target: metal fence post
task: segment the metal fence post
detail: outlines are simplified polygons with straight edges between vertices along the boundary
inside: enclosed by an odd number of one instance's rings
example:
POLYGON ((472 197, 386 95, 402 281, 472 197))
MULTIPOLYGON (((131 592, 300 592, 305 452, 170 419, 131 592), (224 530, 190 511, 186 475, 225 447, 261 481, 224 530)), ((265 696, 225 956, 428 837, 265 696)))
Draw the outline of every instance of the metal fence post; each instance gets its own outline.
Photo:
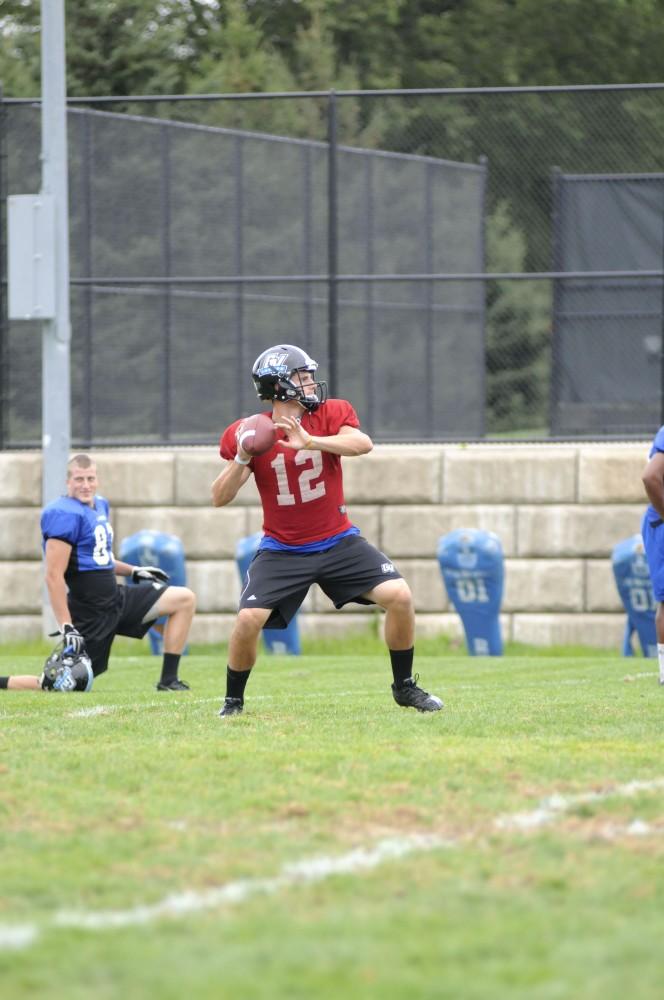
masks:
MULTIPOLYGON (((424 323, 425 341, 425 371, 428 375, 425 379, 425 416, 428 434, 432 435, 434 419, 434 406, 433 395, 435 379, 431 376, 434 371, 434 353, 433 348, 434 326, 433 319, 434 297, 434 284, 431 278, 425 283, 425 319, 424 323)), ((426 163, 425 168, 424 215, 423 226, 424 239, 425 271, 427 275, 432 275, 434 271, 433 203, 432 178, 432 164, 426 163)))
POLYGON ((6 205, 7 194, 6 183, 6 129, 7 119, 2 88, 0 84, 0 450, 4 448, 8 441, 6 426, 8 399, 7 395, 8 381, 8 349, 7 340, 9 334, 7 300, 7 266, 6 243, 7 222, 6 205))
POLYGON ((328 163, 328 366, 330 395, 334 396, 337 389, 338 361, 338 189, 337 166, 337 105, 336 92, 332 90, 328 94, 327 119, 328 163))
MULTIPOLYGON (((303 196, 304 207, 303 216, 303 260, 302 264, 304 273, 308 275, 312 273, 312 186, 311 147, 305 144, 302 148, 304 181, 303 196)), ((305 346, 308 351, 312 353, 313 320, 312 285, 310 281, 306 281, 304 288, 304 310, 305 346)))
MULTIPOLYGON (((482 378, 481 395, 483 400, 482 417, 479 433, 483 439, 486 435, 488 420, 488 382, 487 371, 488 339, 487 304, 488 300, 489 284, 484 277, 481 282, 481 298, 482 334, 484 363, 482 369, 482 378)), ((480 212, 481 226, 481 259, 480 264, 483 274, 487 273, 487 191, 489 164, 488 156, 481 154, 478 161, 483 170, 483 180, 481 192, 481 208, 480 212)))
POLYGON ((65 56, 65 13, 63 0, 42 4, 41 56, 42 74, 41 132, 42 150, 41 193, 53 197, 55 207, 55 224, 54 245, 48 250, 54 259, 48 265, 54 269, 56 293, 55 317, 42 321, 42 496, 44 505, 60 495, 64 484, 71 442, 70 316, 69 225, 67 119, 65 56))
MULTIPOLYGON (((244 260, 244 239, 243 226, 244 204, 244 176, 243 137, 237 134, 234 145, 235 189, 235 272, 238 277, 243 276, 244 260)), ((240 370, 244 372, 244 357, 246 350, 244 343, 244 286, 240 280, 236 286, 236 320, 235 324, 236 340, 236 356, 241 362, 240 370)), ((238 416, 243 413, 243 401, 245 397, 244 383, 242 379, 236 379, 236 407, 235 411, 238 416)))
MULTIPOLYGON (((551 370, 549 386, 549 434, 555 434, 558 428, 558 396, 561 359, 556 327, 559 307, 561 284, 558 278, 553 280, 552 301, 551 346, 551 370)), ((560 200, 562 196, 561 171, 559 167, 555 166, 551 170, 552 192, 552 261, 551 266, 554 273, 560 269, 562 256, 560 242, 560 200)))
MULTIPOLYGON (((374 365, 375 310, 374 282, 369 280, 365 286, 365 349, 364 353, 367 383, 366 384, 366 396, 367 430, 370 435, 373 431, 375 418, 374 365)), ((374 179, 373 160, 372 156, 367 156, 365 161, 366 221, 366 260, 365 267, 368 275, 373 275, 375 268, 374 225, 374 179)))
MULTIPOLYGON (((83 312, 83 355, 82 362, 85 374, 83 379, 82 394, 83 411, 82 420, 82 437, 84 446, 90 448, 93 444, 92 400, 93 396, 93 373, 92 356, 93 352, 92 315, 92 304, 93 292, 91 284, 86 284, 82 291, 84 299, 83 312)), ((83 217, 82 227, 84 276, 89 279, 93 277, 92 268, 92 220, 91 175, 92 153, 91 120, 89 113, 85 111, 82 117, 84 155, 82 157, 82 190, 81 209, 83 217)))
POLYGON ((164 287, 162 303, 163 315, 163 356, 161 425, 162 439, 169 442, 171 435, 171 365, 172 313, 171 280, 172 269, 171 240, 171 163, 170 130, 167 125, 162 125, 160 150, 161 158, 162 235, 162 262, 164 277, 168 279, 164 287))

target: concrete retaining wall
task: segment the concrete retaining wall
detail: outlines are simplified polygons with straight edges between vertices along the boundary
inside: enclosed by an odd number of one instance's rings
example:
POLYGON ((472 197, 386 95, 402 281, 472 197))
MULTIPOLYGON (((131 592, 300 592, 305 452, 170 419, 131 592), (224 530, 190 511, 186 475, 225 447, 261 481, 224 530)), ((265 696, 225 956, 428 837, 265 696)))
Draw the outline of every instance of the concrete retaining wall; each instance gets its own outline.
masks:
MULTIPOLYGON (((502 623, 504 638, 535 644, 582 643, 620 649, 625 619, 612 576, 610 556, 615 543, 639 531, 645 500, 641 476, 647 458, 648 442, 626 444, 377 446, 368 457, 344 460, 346 495, 351 517, 369 540, 388 553, 414 589, 420 635, 463 635, 458 617, 448 603, 435 556, 439 536, 457 527, 494 530, 501 538, 506 558, 502 623)), ((121 539, 145 527, 175 534, 184 542, 189 580, 198 597, 198 611, 191 641, 210 642, 227 639, 240 587, 233 555, 238 538, 261 529, 261 511, 252 479, 230 507, 214 510, 210 504, 210 484, 223 466, 213 447, 154 451, 96 451, 101 492, 111 501, 117 551, 121 539)), ((41 454, 0 452, 0 641, 41 636, 42 575, 39 524, 41 493, 41 454)), ((301 631, 332 635, 366 627, 371 610, 358 607, 337 613, 318 589, 312 589, 301 617, 301 631)))

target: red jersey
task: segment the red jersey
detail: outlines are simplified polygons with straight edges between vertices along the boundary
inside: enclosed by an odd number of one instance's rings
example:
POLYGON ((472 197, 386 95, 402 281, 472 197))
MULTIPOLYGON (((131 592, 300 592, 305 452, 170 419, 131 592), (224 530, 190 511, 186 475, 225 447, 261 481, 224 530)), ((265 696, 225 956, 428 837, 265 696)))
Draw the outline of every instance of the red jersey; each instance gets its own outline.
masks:
MULTIPOLYGON (((252 458, 248 467, 253 471, 263 507, 263 533, 289 545, 300 545, 320 540, 349 529, 352 525, 347 515, 343 492, 341 457, 330 453, 303 449, 298 451, 279 445, 286 435, 277 428, 277 442, 268 452, 252 458)), ((313 413, 305 411, 301 418, 302 427, 313 436, 329 436, 337 434, 343 426, 359 428, 359 420, 351 403, 340 399, 329 399, 313 413)), ((224 431, 220 440, 220 454, 224 459, 233 460, 237 452, 235 433, 242 420, 237 420, 224 431)))

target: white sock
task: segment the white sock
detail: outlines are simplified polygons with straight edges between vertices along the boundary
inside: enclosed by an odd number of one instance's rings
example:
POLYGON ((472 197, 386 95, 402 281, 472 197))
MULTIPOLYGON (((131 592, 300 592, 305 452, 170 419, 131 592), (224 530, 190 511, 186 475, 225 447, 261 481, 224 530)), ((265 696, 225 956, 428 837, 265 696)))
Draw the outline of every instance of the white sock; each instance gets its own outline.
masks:
POLYGON ((657 646, 659 669, 659 683, 664 685, 664 643, 658 643, 657 646))

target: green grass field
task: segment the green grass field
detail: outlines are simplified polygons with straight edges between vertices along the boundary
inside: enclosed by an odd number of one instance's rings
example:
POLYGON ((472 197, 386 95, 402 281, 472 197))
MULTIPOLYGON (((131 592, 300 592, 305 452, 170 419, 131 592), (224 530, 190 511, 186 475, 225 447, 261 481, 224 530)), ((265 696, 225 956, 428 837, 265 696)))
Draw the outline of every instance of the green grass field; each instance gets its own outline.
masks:
MULTIPOLYGON (((524 1000, 661 998, 664 987, 664 698, 653 660, 592 656, 512 655, 493 659, 424 655, 417 660, 423 686, 445 698, 445 711, 426 716, 396 707, 391 699, 387 658, 372 650, 260 660, 249 684, 244 717, 220 720, 224 656, 189 655, 180 672, 193 686, 187 695, 156 693, 157 658, 119 655, 88 695, 0 692, 0 988, 3 998, 144 998, 302 998, 320 1000, 363 998, 520 998, 524 1000)), ((2 652, 0 672, 33 672, 36 657, 2 652)))

